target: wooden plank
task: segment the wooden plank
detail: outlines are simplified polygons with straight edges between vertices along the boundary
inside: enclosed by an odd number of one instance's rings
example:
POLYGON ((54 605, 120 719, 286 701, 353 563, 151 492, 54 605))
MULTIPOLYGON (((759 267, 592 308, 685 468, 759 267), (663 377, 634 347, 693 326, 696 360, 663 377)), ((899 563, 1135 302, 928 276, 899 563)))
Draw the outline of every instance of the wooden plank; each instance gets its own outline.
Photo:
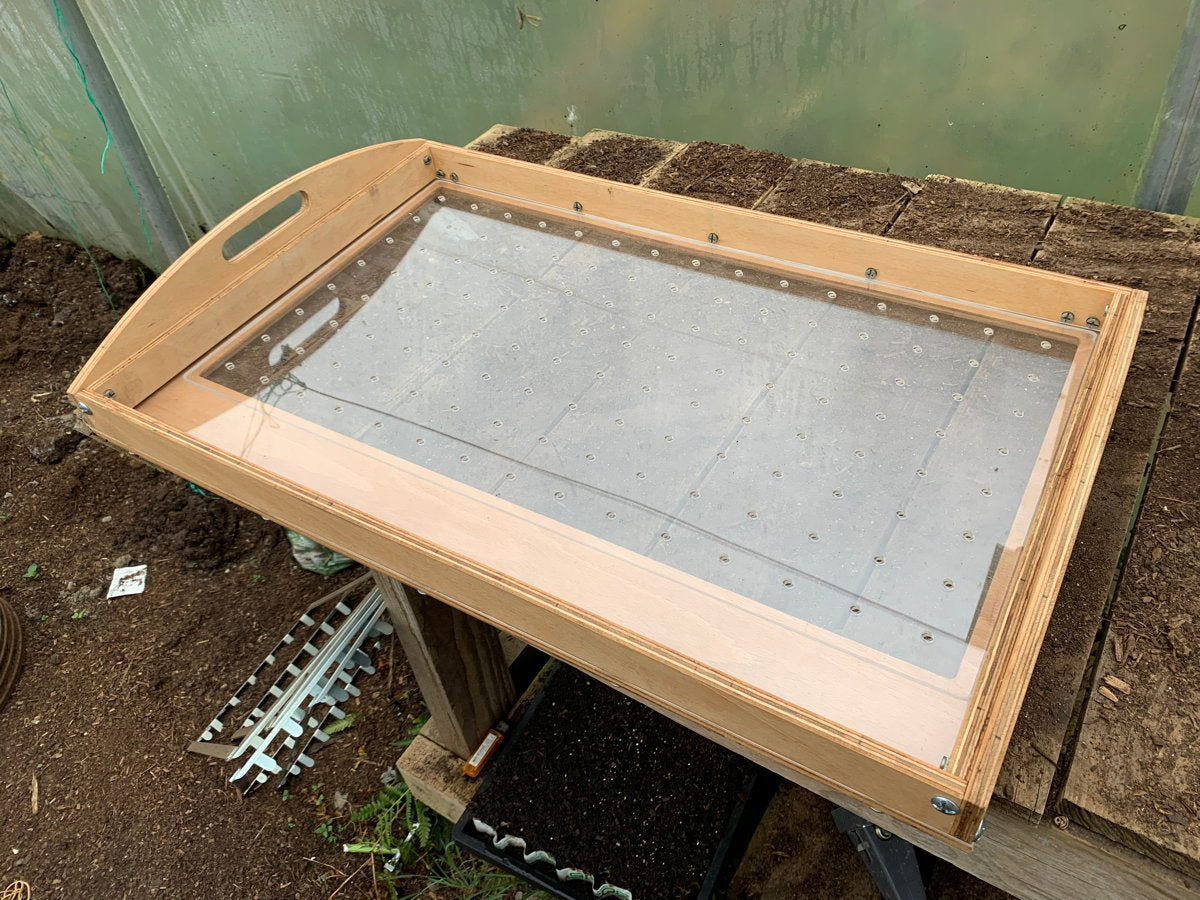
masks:
POLYGON ((481 146, 493 144, 504 136, 517 130, 519 126, 514 126, 501 123, 497 123, 468 143, 464 145, 466 149, 477 149, 481 146))
POLYGON ((431 716, 437 721, 442 745, 463 759, 469 758, 486 734, 503 716, 514 699, 513 687, 497 631, 481 622, 392 578, 376 573, 376 581, 431 716))
POLYGON ((1194 339, 1171 406, 1121 587, 1111 609, 1110 624, 1070 770, 1063 789, 1062 807, 1071 817, 1163 863, 1200 878, 1200 757, 1194 751, 1200 705, 1200 573, 1195 564, 1195 550, 1200 544, 1200 522, 1195 509, 1200 468, 1200 346, 1194 339))
POLYGON ((462 773, 462 758, 422 733, 404 750, 397 763, 398 770, 416 798, 438 814, 453 822, 458 822, 478 787, 477 782, 462 773))

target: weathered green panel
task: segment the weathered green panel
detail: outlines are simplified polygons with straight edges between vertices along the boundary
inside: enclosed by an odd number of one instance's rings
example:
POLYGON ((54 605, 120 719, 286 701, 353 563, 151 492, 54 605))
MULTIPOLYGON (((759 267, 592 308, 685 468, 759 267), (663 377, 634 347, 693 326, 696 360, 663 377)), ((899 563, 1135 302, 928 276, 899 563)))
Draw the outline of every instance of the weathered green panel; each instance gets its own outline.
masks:
MULTIPOLYGON (((1104 0, 1017 0, 1006 4, 941 0, 777 0, 754 4, 720 0, 519 0, 525 12, 542 18, 523 27, 510 0, 316 0, 303 4, 269 0, 86 0, 83 7, 182 219, 192 229, 213 224, 256 193, 307 165, 351 148, 391 138, 421 136, 462 143, 498 121, 580 133, 596 126, 669 138, 732 141, 797 155, 913 175, 932 172, 1130 203, 1188 7, 1188 0, 1153 0, 1135 6, 1104 0)), ((0 70, 42 145, 50 147, 88 238, 136 252, 140 231, 118 172, 98 177, 100 127, 67 66, 50 15, 35 1, 8 13, 0 34, 0 70)), ((0 120, 0 178, 45 215, 50 211, 32 159, 5 117, 0 120)))
POLYGON ((104 174, 100 174, 100 160, 106 139, 96 111, 89 105, 79 77, 58 33, 52 11, 41 1, 7 6, 0 16, 0 182, 0 226, 9 235, 37 229, 103 246, 119 254, 161 260, 160 251, 150 252, 141 226, 135 198, 125 180, 114 150, 109 152, 104 174))

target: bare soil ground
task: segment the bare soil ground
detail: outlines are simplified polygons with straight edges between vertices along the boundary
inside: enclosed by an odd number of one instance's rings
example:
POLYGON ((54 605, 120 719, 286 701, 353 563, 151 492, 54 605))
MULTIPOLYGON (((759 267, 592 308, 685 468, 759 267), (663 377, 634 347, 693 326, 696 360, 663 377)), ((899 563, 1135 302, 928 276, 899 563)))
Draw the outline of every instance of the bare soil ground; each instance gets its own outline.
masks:
POLYGON ((375 795, 397 754, 392 745, 422 707, 401 655, 389 653, 378 676, 362 678, 363 696, 349 708, 360 713, 357 725, 332 740, 313 769, 296 781, 291 800, 265 789, 244 800, 227 782, 231 767, 182 750, 309 602, 351 577, 351 572, 328 580, 295 566, 281 528, 71 430, 71 410, 63 392, 77 368, 149 281, 146 269, 94 250, 116 308, 111 310, 86 253, 66 242, 34 237, 0 249, 0 593, 24 622, 25 670, 0 719, 0 887, 23 878, 38 898, 327 897, 350 876, 339 897, 374 897, 370 869, 314 831, 325 820, 343 821, 349 810, 375 795), (145 594, 105 600, 112 568, 130 562, 150 566, 145 594))

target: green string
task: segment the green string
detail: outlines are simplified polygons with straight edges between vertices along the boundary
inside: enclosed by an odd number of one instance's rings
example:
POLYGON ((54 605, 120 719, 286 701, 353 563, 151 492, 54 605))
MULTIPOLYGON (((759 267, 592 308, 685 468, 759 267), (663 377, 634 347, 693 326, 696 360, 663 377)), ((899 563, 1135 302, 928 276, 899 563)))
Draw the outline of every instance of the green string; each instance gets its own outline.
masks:
POLYGON ((77 74, 83 86, 86 96, 98 115, 105 132, 106 140, 101 155, 99 169, 100 174, 104 175, 106 157, 112 141, 112 136, 105 117, 90 91, 85 72, 75 50, 73 42, 68 36, 65 26, 65 21, 58 0, 54 0, 57 28, 61 39, 68 50, 74 62, 77 74))
POLYGON ((51 174, 13 102, 4 80, 0 77, 0 90, 3 94, 13 118, 40 167, 42 172, 59 202, 66 222, 70 225, 77 244, 82 247, 93 267, 100 287, 111 310, 116 310, 116 304, 104 280, 100 266, 82 237, 77 223, 57 182, 51 174))
MULTIPOLYGON (((112 142, 112 134, 102 111, 92 94, 85 72, 66 27, 64 16, 57 0, 54 1, 57 28, 61 39, 72 58, 77 75, 84 89, 86 97, 97 114, 104 129, 106 140, 101 155, 99 167, 100 175, 104 174, 107 154, 112 142)), ((118 155, 118 162, 127 185, 135 200, 141 227, 151 261, 155 263, 159 262, 159 256, 154 246, 147 223, 144 209, 140 196, 128 174, 122 158, 118 155)))

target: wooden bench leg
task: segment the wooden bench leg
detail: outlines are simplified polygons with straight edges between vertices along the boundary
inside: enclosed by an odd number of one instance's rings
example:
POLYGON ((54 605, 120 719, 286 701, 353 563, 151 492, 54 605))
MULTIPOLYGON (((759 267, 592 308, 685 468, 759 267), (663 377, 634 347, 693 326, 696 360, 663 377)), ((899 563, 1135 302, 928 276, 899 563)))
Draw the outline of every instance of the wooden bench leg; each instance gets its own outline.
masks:
POLYGON ((506 714, 514 699, 514 689, 498 635, 495 629, 433 598, 377 572, 376 581, 443 745, 461 758, 468 759, 489 729, 506 714))

